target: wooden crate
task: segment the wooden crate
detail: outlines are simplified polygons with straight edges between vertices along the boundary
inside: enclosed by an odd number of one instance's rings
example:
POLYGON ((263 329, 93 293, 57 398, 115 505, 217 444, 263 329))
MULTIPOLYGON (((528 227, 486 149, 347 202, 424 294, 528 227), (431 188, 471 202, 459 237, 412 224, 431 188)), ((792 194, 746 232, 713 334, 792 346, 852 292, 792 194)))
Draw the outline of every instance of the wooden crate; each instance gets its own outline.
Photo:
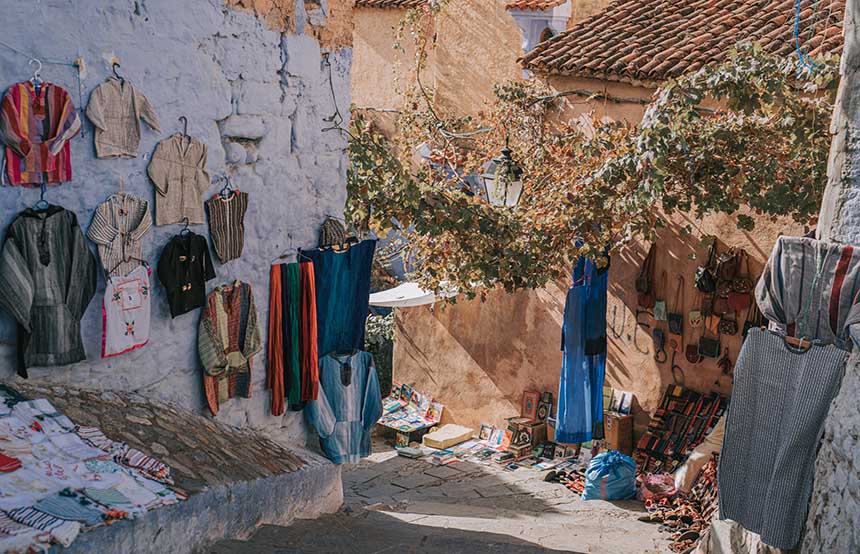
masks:
POLYGON ((605 441, 608 449, 617 450, 627 455, 632 455, 633 449, 633 416, 621 414, 614 412, 605 412, 604 417, 604 421, 605 441))

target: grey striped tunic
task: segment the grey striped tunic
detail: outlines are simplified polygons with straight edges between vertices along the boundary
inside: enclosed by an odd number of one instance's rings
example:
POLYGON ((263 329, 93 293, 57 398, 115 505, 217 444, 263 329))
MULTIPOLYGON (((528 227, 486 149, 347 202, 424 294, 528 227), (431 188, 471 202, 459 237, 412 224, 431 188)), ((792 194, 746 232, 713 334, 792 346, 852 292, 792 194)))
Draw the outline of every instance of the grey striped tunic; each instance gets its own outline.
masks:
POLYGON ((772 323, 772 327, 793 336, 805 335, 811 339, 816 339, 826 344, 834 344, 845 350, 851 350, 851 337, 860 345, 860 263, 860 248, 824 242, 809 238, 783 236, 778 239, 755 290, 756 299, 762 313, 772 323), (816 280, 815 276, 819 263, 822 271, 816 280))
POLYGON ((248 204, 248 194, 240 191, 235 191, 226 198, 216 195, 206 202, 209 214, 209 224, 211 236, 216 253, 222 264, 241 257, 244 243, 244 219, 248 204))
POLYGON ((27 367, 64 365, 84 360, 86 356, 80 334, 80 321, 96 290, 96 260, 87 246, 75 214, 59 206, 52 205, 44 212, 27 209, 18 216, 8 228, 0 257, 0 306, 14 317, 18 325, 18 339, 19 375, 27 377, 27 367))
POLYGON ((718 480, 720 518, 735 520, 747 529, 760 534, 763 542, 776 548, 791 549, 797 545, 803 529, 812 488, 815 458, 829 406, 839 389, 848 353, 833 346, 814 345, 805 354, 789 347, 781 337, 769 331, 752 329, 743 345, 734 372, 735 381, 726 423, 725 436, 719 461, 718 480))
POLYGON ((105 271, 112 275, 125 276, 139 266, 142 258, 141 239, 150 230, 152 223, 148 202, 141 198, 125 193, 118 193, 110 197, 97 208, 86 235, 97 245, 100 258, 105 271))

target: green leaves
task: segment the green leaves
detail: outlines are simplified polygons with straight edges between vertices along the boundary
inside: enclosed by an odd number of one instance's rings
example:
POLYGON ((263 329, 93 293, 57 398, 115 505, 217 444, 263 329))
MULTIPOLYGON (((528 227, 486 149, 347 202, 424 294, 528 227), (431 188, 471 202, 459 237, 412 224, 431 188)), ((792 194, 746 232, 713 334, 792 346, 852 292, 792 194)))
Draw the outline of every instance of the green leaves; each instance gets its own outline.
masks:
POLYGON ((593 121, 591 133, 561 120, 561 96, 535 81, 496 84, 496 101, 487 112, 466 117, 445 115, 428 94, 418 89, 406 93, 406 109, 397 120, 398 133, 387 139, 360 115, 354 114, 351 133, 347 215, 358 228, 383 234, 396 229, 409 241, 403 257, 416 262, 411 269, 422 286, 438 291, 454 285, 468 296, 484 295, 490 288, 538 288, 556 279, 566 279, 570 262, 580 254, 598 258, 640 235, 649 236, 675 212, 692 213, 698 218, 715 213, 733 214, 739 229, 753 230, 757 219, 789 216, 802 223, 814 221, 824 186, 830 138, 828 129, 837 79, 835 60, 819 61, 819 71, 799 81, 792 60, 770 56, 751 45, 735 50, 725 65, 703 68, 668 83, 656 93, 638 129, 621 123, 593 121), (493 209, 469 181, 507 142, 522 169, 525 188, 520 204, 514 209, 493 209))

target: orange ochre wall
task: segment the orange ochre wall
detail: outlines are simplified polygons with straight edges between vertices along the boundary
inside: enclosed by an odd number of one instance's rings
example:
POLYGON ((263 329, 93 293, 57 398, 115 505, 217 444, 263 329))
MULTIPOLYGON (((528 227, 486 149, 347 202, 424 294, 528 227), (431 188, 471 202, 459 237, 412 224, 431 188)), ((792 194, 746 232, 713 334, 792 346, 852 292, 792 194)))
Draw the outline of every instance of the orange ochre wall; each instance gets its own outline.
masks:
MULTIPOLYGON (((523 390, 551 391, 556 397, 562 361, 561 330, 568 281, 537 289, 510 294, 500 291, 490 294, 486 302, 461 300, 454 305, 397 309, 394 356, 394 379, 411 384, 445 404, 445 420, 477 428, 483 423, 500 425, 506 417, 518 415, 523 390)), ((611 261, 608 296, 608 344, 606 385, 633 392, 636 434, 644 431, 667 386, 673 383, 670 362, 656 363, 649 329, 635 327, 636 295, 633 284, 649 245, 638 240, 622 249, 611 261)), ((706 251, 698 246, 702 235, 717 235, 720 252, 733 245, 749 252, 752 272, 757 278, 779 234, 803 234, 803 229, 789 221, 759 221, 753 233, 738 230, 729 216, 717 215, 698 220, 682 214, 672 218, 673 225, 659 232, 655 278, 659 291, 661 272, 667 271, 668 290, 662 294, 673 312, 677 274, 685 278, 682 309, 686 314, 698 301, 693 284, 694 269, 706 256, 706 251), (690 236, 685 228, 688 223, 694 230, 690 236)), ((692 365, 685 360, 682 349, 675 361, 683 369, 686 386, 703 393, 714 390, 728 395, 731 390, 731 377, 723 376, 714 359, 692 365)), ((733 361, 738 357, 741 333, 720 340, 733 361)), ((698 339, 698 331, 685 327, 685 342, 698 339)), ((746 312, 737 317, 741 328, 746 312)))

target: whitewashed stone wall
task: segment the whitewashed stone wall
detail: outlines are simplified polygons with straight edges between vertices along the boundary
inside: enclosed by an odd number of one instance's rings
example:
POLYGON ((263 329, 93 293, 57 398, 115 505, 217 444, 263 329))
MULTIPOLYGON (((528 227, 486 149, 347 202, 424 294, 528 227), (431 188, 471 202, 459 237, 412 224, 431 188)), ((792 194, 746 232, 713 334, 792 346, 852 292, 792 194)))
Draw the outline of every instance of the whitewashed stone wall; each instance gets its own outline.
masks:
MULTIPOLYGON (((86 120, 85 135, 72 140, 74 181, 48 190, 47 200, 76 212, 85 230, 98 203, 119 190, 119 178, 129 176, 125 189, 154 202, 153 187, 143 175, 156 142, 181 129, 178 116, 188 116, 190 133, 209 145, 208 168, 213 175, 229 171, 233 186, 249 193, 250 205, 246 220, 246 243, 243 258, 224 265, 216 264, 217 279, 209 287, 239 279, 252 284, 264 329, 267 322, 269 265, 284 252, 315 245, 318 227, 325 214, 341 214, 345 200, 346 142, 338 132, 321 132, 334 108, 319 43, 303 31, 307 17, 302 2, 296 2, 294 34, 273 31, 251 13, 227 9, 222 0, 54 0, 10 1, 1 2, 0 41, 46 60, 71 62, 81 56, 88 66, 82 94, 84 107, 92 89, 110 74, 110 57, 119 56, 122 74, 143 91, 155 106, 163 127, 161 136, 144 127, 140 158, 129 160, 102 160, 94 158, 93 126, 86 120)), ((99 289, 83 320, 83 337, 89 359, 73 366, 31 370, 31 379, 101 389, 121 389, 172 402, 195 411, 204 411, 201 374, 196 349, 199 310, 170 320, 163 287, 155 285, 152 339, 147 347, 109 360, 101 360, 101 298, 105 280, 100 276, 99 289)), ((301 442, 307 437, 301 414, 275 418, 269 415, 270 396, 265 389, 265 351, 254 361, 253 398, 229 400, 217 418, 231 424, 258 428, 282 439, 301 442)), ((0 381, 15 384, 15 329, 10 317, 0 315, 0 381)), ((38 200, 38 189, 0 188, 0 225, 5 229, 17 213, 38 200)), ((334 86, 341 109, 348 111, 351 49, 345 48, 331 53, 334 86)), ((33 76, 26 58, 0 45, 0 88, 33 76)), ((181 226, 156 227, 145 237, 144 255, 154 267, 163 247, 181 226)), ((65 87, 79 104, 74 68, 45 64, 41 77, 65 87)), ((192 230, 205 236, 208 228, 201 225, 192 230)), ((206 197, 218 191, 221 185, 213 185, 206 197)))
MULTIPOLYGON (((825 426, 825 433, 816 463, 815 484, 802 549, 804 553, 827 554, 860 552, 860 407, 860 352, 855 346, 839 392, 831 407, 825 426)), ((860 28, 856 19, 860 14, 860 6, 856 0, 851 0, 847 2, 844 27, 845 47, 841 63, 841 81, 831 129, 834 134, 828 170, 828 185, 822 205, 819 230, 821 238, 860 247, 860 28)))

